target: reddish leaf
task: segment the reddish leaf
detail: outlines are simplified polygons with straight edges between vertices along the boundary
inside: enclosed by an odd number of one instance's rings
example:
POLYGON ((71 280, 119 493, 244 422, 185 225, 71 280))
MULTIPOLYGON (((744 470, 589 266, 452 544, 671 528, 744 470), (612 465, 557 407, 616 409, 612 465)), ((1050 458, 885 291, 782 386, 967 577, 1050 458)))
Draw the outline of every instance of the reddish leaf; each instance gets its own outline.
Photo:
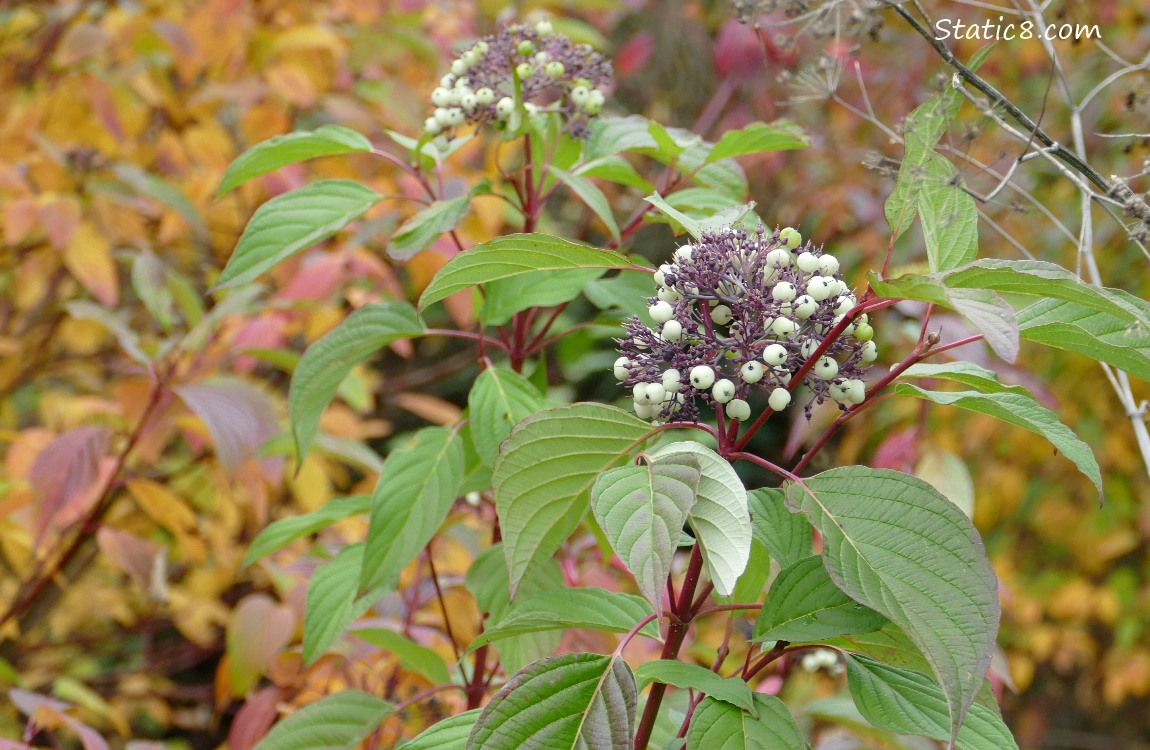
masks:
POLYGON ((243 462, 254 455, 265 442, 280 431, 275 410, 267 395, 252 385, 234 378, 219 377, 200 383, 181 386, 174 390, 193 412, 205 423, 212 437, 217 457, 224 469, 230 474, 234 474, 243 462))
POLYGON ((295 616, 290 607, 278 604, 265 594, 253 594, 244 598, 233 611, 227 634, 227 650, 232 694, 238 696, 250 689, 268 666, 290 642, 295 629, 295 616))
POLYGON ((105 428, 90 426, 70 430, 58 436, 38 454, 29 471, 28 479, 39 499, 38 517, 36 532, 37 540, 41 539, 45 531, 56 521, 63 511, 85 499, 87 494, 93 489, 100 475, 100 459, 104 456, 107 446, 108 432, 105 428))
POLYGON ((235 716, 229 730, 227 746, 231 750, 251 750, 265 735, 278 715, 277 706, 282 696, 279 687, 269 686, 258 691, 246 700, 235 716))
POLYGON ((143 591, 148 591, 152 583, 153 570, 157 563, 157 557, 165 551, 161 545, 126 532, 102 526, 97 533, 97 541, 100 551, 135 582, 143 591))
POLYGON ((38 209, 40 221, 46 232, 51 246, 56 250, 65 250, 73 234, 80 224, 81 214, 80 204, 75 197, 68 195, 62 195, 43 202, 38 209))
POLYGON ((919 457, 917 430, 910 429, 894 433, 883 440, 876 450, 871 463, 872 468, 885 468, 909 473, 919 457))
POLYGON ((650 60, 654 49, 654 34, 649 31, 643 31, 632 36, 617 48, 613 61, 617 75, 621 78, 636 74, 644 68, 650 60))

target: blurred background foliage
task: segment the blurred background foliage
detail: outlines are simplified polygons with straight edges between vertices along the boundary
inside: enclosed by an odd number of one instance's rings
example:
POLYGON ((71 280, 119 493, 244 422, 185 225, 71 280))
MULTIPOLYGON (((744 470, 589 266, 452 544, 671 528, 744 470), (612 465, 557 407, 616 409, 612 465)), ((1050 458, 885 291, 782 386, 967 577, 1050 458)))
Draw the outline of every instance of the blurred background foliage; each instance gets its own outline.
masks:
MULTIPOLYGON (((903 116, 949 79, 935 55, 891 16, 877 41, 783 36, 738 25, 727 2, 656 0, 542 2, 385 0, 3 3, 0 12, 0 604, 7 612, 0 648, 0 736, 19 738, 30 712, 62 742, 101 746, 89 726, 115 745, 161 740, 175 747, 251 747, 281 709, 350 686, 401 698, 431 684, 381 647, 350 637, 308 668, 298 649, 306 585, 318 562, 365 534, 365 521, 346 521, 249 569, 240 565, 249 542, 270 520, 313 510, 335 497, 370 493, 387 439, 417 425, 455 421, 475 373, 472 352, 450 341, 397 342, 374 366, 356 369, 323 419, 324 442, 298 467, 284 433, 287 376, 298 354, 356 306, 384 298, 414 298, 453 250, 442 242, 402 264, 387 260, 386 237, 416 209, 419 190, 383 160, 364 155, 285 168, 217 199, 223 168, 243 149, 276 134, 332 122, 354 128, 398 155, 385 132, 418 133, 429 93, 454 46, 532 12, 554 12, 560 29, 614 56, 619 88, 607 109, 716 133, 784 115, 801 121, 815 138, 812 149, 744 160, 759 215, 826 244, 858 275, 880 266, 890 237, 881 208, 892 183, 880 164, 902 154, 894 135, 903 116), (207 295, 249 216, 262 201, 319 177, 354 177, 390 197, 347 233, 278 267, 253 289, 207 295), (69 564, 35 592, 21 585, 63 555, 69 564)), ((1016 367, 997 361, 984 349, 962 353, 1031 388, 1095 449, 1106 479, 1106 507, 1098 509, 1085 480, 1036 436, 976 417, 895 401, 857 421, 836 445, 837 458, 915 471, 970 507, 1003 584, 1004 712, 1023 748, 1134 748, 1150 734, 1150 488, 1126 418, 1097 366, 1063 352, 1025 346, 1016 367)), ((1106 87, 1088 111, 1087 140, 1100 173, 1135 175, 1150 156, 1150 138, 1102 139, 1097 132, 1145 133, 1150 81, 1144 69, 1106 87)), ((981 257, 1018 257, 1022 251, 1075 268, 1075 246, 1033 206, 1008 189, 982 207, 1003 233, 982 225, 981 257)), ((546 364, 555 397, 616 399, 608 377, 611 328, 574 335, 546 364)), ((1037 42, 1000 42, 981 72, 1028 112, 1039 113, 1050 89, 1049 60, 1037 42)), ((1136 60, 1150 47, 1150 23, 1141 2, 1055 2, 1067 20, 1100 24, 1107 49, 1136 60)), ((480 622, 461 579, 483 544, 463 512, 436 544, 435 564, 463 628, 480 622)), ((450 658, 427 581, 415 564, 403 590, 376 605, 366 621, 384 625, 405 611, 427 646, 450 658)), ((1096 221, 1098 260, 1108 284, 1150 295, 1146 260, 1111 221, 1096 221)), ((968 105, 946 139, 954 149, 1004 171, 1020 148, 968 105)), ((1074 86, 1087 91, 1117 67, 1096 43, 1058 43, 1074 86)), ((1038 166, 1016 179, 1074 231, 1077 192, 1038 166)), ((453 157, 445 176, 451 193, 496 172, 493 151, 477 139, 453 157)), ((513 228, 499 200, 481 197, 458 231, 466 245, 513 228)), ((444 696, 387 724, 377 739, 383 748, 457 708, 444 696)), ((574 202, 556 206, 542 229, 601 241, 584 209, 574 202)), ((912 346, 921 310, 902 307, 884 315, 885 353, 912 346)), ((801 423, 760 436, 756 448, 774 461, 799 448, 807 432, 801 423)), ((660 225, 639 233, 633 246, 653 260, 667 256, 672 238, 660 225)), ((1052 96, 1041 121, 1057 137, 1069 137, 1064 113, 1052 96)), ((943 1, 929 4, 938 14, 979 20, 989 11, 943 1)), ((917 264, 922 250, 913 234, 899 243, 895 264, 917 264)), ((452 299, 445 324, 469 322, 471 299, 452 299)), ((975 190, 989 191, 996 180, 967 166, 962 175, 975 190)), ((806 699, 835 692, 829 678, 800 684, 806 699)), ((612 192, 617 215, 630 214, 642 196, 612 192)), ((945 340, 963 335, 957 319, 939 318, 945 340)), ((581 580, 613 586, 611 571, 591 569, 581 580)), ((966 59, 981 45, 967 40, 957 50, 966 59)))

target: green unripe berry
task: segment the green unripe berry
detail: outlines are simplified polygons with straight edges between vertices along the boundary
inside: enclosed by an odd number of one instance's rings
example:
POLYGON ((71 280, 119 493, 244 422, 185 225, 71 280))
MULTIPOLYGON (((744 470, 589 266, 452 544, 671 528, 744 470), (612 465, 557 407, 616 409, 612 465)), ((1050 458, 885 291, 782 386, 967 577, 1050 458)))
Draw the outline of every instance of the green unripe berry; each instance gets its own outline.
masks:
POLYGON ((740 375, 743 381, 749 384, 753 384, 761 380, 764 374, 764 368, 759 362, 752 360, 745 363, 740 370, 740 375))
POLYGON ((545 63, 544 70, 547 76, 552 79, 558 79, 565 73, 565 67, 561 62, 555 61, 545 63))
POLYGON ((596 89, 592 89, 588 94, 586 101, 583 105, 584 109, 588 114, 593 116, 599 114, 605 101, 605 97, 603 93, 596 89))
POLYGON ((796 229, 788 227, 781 230, 779 236, 780 241, 784 242, 788 249, 792 250, 798 247, 802 241, 802 236, 796 229))
POLYGON ((711 392, 713 399, 720 403, 726 403, 732 400, 736 390, 733 382, 728 379, 721 379, 714 383, 711 392))
POLYGON ((570 100, 576 105, 581 107, 586 104, 590 91, 587 86, 577 85, 571 89, 569 96, 570 100))
POLYGON ((535 45, 529 40, 523 40, 518 45, 517 50, 520 55, 527 56, 532 55, 535 51, 535 45))
POLYGON ((778 387, 773 390, 768 398, 768 404, 772 410, 778 412, 783 410, 791 403, 791 394, 786 388, 778 387))
POLYGON ((726 404, 725 411, 728 418, 737 421, 744 421, 750 418, 751 414, 751 410, 750 406, 745 400, 739 399, 733 399, 726 404))
POLYGON ((874 335, 873 327, 866 323, 856 323, 855 328, 854 335, 857 340, 861 342, 870 342, 874 335))
POLYGON ((529 78, 532 75, 534 68, 531 63, 524 62, 517 65, 516 68, 516 73, 521 80, 529 78))
POLYGON ((711 387, 715 380, 715 374, 713 369, 706 365, 698 365, 691 370, 690 377, 691 385, 695 388, 701 390, 705 390, 711 387))

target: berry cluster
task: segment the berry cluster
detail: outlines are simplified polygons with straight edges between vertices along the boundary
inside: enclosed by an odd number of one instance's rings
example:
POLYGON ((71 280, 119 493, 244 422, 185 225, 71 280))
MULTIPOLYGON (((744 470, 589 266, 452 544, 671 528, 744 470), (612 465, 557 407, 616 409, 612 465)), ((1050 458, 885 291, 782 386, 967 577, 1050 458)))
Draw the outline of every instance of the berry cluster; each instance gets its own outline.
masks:
POLYGON ((613 75, 611 63, 586 44, 575 45, 564 35, 554 34, 550 21, 541 21, 533 26, 513 25, 497 35, 490 35, 477 42, 452 62, 450 70, 430 96, 435 112, 425 120, 425 133, 430 136, 449 135, 454 128, 464 124, 493 123, 498 130, 506 127, 516 107, 517 82, 519 96, 528 115, 544 112, 555 112, 564 116, 566 130, 577 138, 585 134, 590 119, 599 114, 605 100, 604 90, 610 86, 613 75))
MULTIPOLYGON (((632 390, 636 413, 646 419, 700 421, 700 400, 739 422, 750 418, 752 410, 748 401, 753 385, 766 389, 771 410, 781 411, 791 403, 792 378, 857 302, 840 275, 838 259, 803 241, 797 231, 788 227, 769 235, 761 228, 755 233, 731 229, 703 233, 697 244, 677 248, 673 260, 656 270, 657 296, 650 299, 649 313, 654 329, 634 317, 625 322, 626 336, 617 340, 621 356, 614 364, 614 376, 632 390)), ((814 397, 805 407, 809 418, 811 406, 830 397, 844 407, 864 401, 863 372, 878 357, 872 329, 864 313, 844 328, 802 378, 814 397)))

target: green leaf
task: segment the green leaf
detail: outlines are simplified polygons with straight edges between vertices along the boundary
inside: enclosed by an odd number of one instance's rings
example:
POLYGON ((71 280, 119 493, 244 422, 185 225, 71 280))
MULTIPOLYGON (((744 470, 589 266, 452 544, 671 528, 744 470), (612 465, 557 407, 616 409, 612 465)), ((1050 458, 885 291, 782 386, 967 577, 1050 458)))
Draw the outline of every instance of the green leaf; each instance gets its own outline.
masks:
MULTIPOLYGON (((644 618, 652 614, 650 606, 642 597, 590 587, 578 587, 555 591, 547 591, 518 599, 510 612, 495 625, 480 633, 468 647, 469 653, 488 643, 512 636, 551 630, 564 630, 576 628, 618 633, 627 633, 644 618)), ((658 629, 651 621, 639 633, 650 638, 658 638, 658 629)))
POLYGON ((702 474, 698 487, 697 501, 687 516, 701 549, 705 568, 720 596, 730 595, 749 561, 752 532, 747 493, 737 474, 728 462, 706 446, 692 442, 678 442, 662 446, 650 456, 658 462, 674 456, 693 455, 698 459, 702 474))
POLYGON ((653 188, 650 182, 643 178, 627 160, 619 156, 607 155, 586 162, 574 170, 574 174, 586 177, 593 177, 637 189, 645 193, 651 192, 653 188))
POLYGON ((941 683, 949 709, 952 738, 981 687, 993 652, 1000 613, 996 576, 988 561, 977 532, 962 512, 926 482, 898 472, 854 466, 834 469, 805 480, 805 486, 789 482, 785 488, 788 505, 807 516, 824 538, 823 562, 836 585, 853 599, 875 610, 901 627, 919 647, 941 683))
POLYGON ((325 653, 340 634, 371 605, 371 600, 356 601, 356 592, 363 556, 364 544, 358 543, 341 549, 335 559, 317 568, 312 575, 307 588, 302 650, 305 665, 309 665, 325 653))
POLYGON ((440 164, 464 146, 474 138, 474 134, 467 134, 456 137, 449 141, 444 149, 440 149, 435 139, 415 139, 385 128, 384 132, 394 141, 408 150, 414 160, 418 153, 421 168, 426 172, 432 170, 436 165, 440 164))
POLYGON ((485 707, 467 741, 466 750, 558 750, 562 748, 596 750, 630 750, 634 735, 637 694, 634 678, 628 665, 618 657, 589 654, 565 654, 535 662, 513 676, 485 707))
POLYGON ((621 309, 624 313, 642 316, 647 313, 648 303, 646 298, 650 296, 654 290, 654 284, 651 273, 637 270, 622 270, 612 277, 602 278, 591 282, 584 287, 583 294, 592 304, 603 310, 614 307, 621 309))
POLYGON ((744 680, 737 678, 724 678, 712 671, 701 666, 674 660, 663 659, 643 663, 635 669, 635 677, 640 691, 649 683, 656 682, 674 686, 681 689, 692 689, 718 700, 757 714, 757 710, 750 687, 744 680))
POLYGON ((413 442, 390 453, 373 494, 371 518, 360 580, 361 591, 395 586, 400 573, 438 531, 456 498, 463 475, 463 448, 457 432, 446 428, 425 428, 416 433, 413 442))
POLYGON ((382 198, 372 190, 356 181, 337 179, 320 181, 270 199, 258 208, 245 229, 233 253, 218 280, 215 289, 231 287, 246 283, 301 251, 329 237, 362 214, 382 198))
POLYGON ((952 289, 946 292, 951 305, 965 320, 973 325, 975 329, 983 334, 987 343, 998 357, 1009 363, 1015 362, 1020 349, 1018 325, 1014 310, 1000 295, 990 290, 978 289, 952 289))
POLYGON ((752 529, 754 537, 762 542, 772 559, 783 569, 813 554, 811 527, 803 517, 789 512, 786 507, 784 491, 778 488, 761 488, 748 493, 748 503, 752 519, 752 529))
MULTIPOLYGON (((488 615, 485 628, 497 627, 511 610, 509 573, 505 561, 502 543, 497 543, 480 553, 467 572, 465 585, 475 598, 481 612, 488 615)), ((530 663, 553 654, 562 640, 562 631, 543 630, 501 639, 492 645, 498 650, 502 662, 508 672, 517 671, 530 663)), ((539 593, 564 590, 566 585, 558 563, 550 557, 538 557, 531 561, 519 585, 518 595, 524 599, 539 593)))
POLYGON ((437 200, 411 217, 401 225, 388 243, 387 250, 389 256, 398 260, 406 260, 425 249, 444 232, 452 230, 467 213, 470 207, 470 194, 446 200, 437 200))
POLYGON ((513 595, 530 560, 537 556, 550 556, 574 529, 586 511, 590 489, 601 472, 623 461, 643 440, 650 431, 650 425, 629 413, 614 407, 592 403, 579 403, 543 411, 519 423, 504 444, 494 466, 493 486, 513 595))
POLYGON ((371 497, 367 495, 359 495, 333 500, 313 512, 302 515, 279 519, 263 529, 251 543, 241 565, 246 567, 287 545, 297 539, 314 534, 338 521, 357 515, 366 514, 371 508, 371 497))
POLYGON ((465 750, 467 739, 483 709, 473 709, 444 719, 425 730, 411 740, 401 743, 398 747, 402 750, 465 750))
POLYGON ((982 393, 975 391, 946 392, 928 391, 908 383, 900 383, 894 388, 897 395, 909 395, 943 405, 953 405, 963 409, 989 415, 1026 429, 1045 438, 1076 465, 1096 486, 1100 500, 1103 494, 1102 481, 1099 467, 1090 447, 1075 435, 1073 431, 1061 423, 1053 412, 1037 403, 1029 394, 1009 393, 982 393))
POLYGON ((656 193, 645 197, 646 201, 654 206, 672 221, 669 222, 677 235, 685 231, 697 240, 702 232, 698 222, 672 206, 662 197, 656 193))
POLYGON ((771 123, 754 122, 740 129, 726 131, 706 157, 706 163, 712 163, 721 159, 748 154, 805 148, 809 146, 809 138, 797 123, 787 120, 777 120, 771 123))
MULTIPOLYGON (((917 734, 944 741, 948 740, 950 733, 946 698, 937 685, 926 675, 919 672, 890 666, 865 656, 847 655, 848 684, 855 702, 863 716, 874 725, 903 734, 917 734)), ((975 703, 957 735, 955 746, 961 750, 1017 750, 1018 746, 1009 730, 994 710, 975 703)))
POLYGON ((922 226, 930 271, 944 271, 960 267, 974 260, 977 254, 978 213, 974 198, 957 184, 958 173, 953 164, 939 157, 946 166, 944 173, 924 184, 919 197, 919 215, 922 226))
POLYGON ((1133 322, 1123 317, 1066 301, 1047 299, 1036 302, 1018 313, 1021 334, 1024 339, 1084 355, 1119 368, 1144 381, 1150 382, 1150 316, 1143 307, 1146 303, 1118 290, 1109 291, 1140 313, 1133 322))
POLYGON ((606 196, 589 178, 572 173, 549 164, 548 169, 555 177, 577 195, 580 199, 603 223, 617 244, 621 241, 618 225, 612 211, 611 206, 606 196))
POLYGON ((321 415, 343 381, 354 366, 364 361, 381 348, 397 340, 421 336, 426 329, 413 309, 408 303, 392 301, 367 305, 357 310, 332 330, 309 347, 293 372, 289 394, 289 411, 299 459, 303 459, 317 431, 321 415))
POLYGON ((699 705, 692 719, 687 736, 687 747, 721 750, 809 750, 809 746, 804 739, 791 713, 782 701, 773 696, 757 693, 753 696, 758 718, 730 704, 711 697, 705 698, 699 705))
POLYGON ((377 728, 393 712, 393 706, 385 701, 360 691, 347 691, 327 696, 298 710, 275 725, 267 735, 255 746, 254 750, 350 750, 377 728))
POLYGON ((354 636, 394 654, 405 669, 423 676, 435 685, 448 684, 451 680, 445 661, 437 652, 413 641, 397 631, 384 628, 362 628, 350 632, 354 636))
POLYGON ((1025 396, 1031 396, 1028 390, 1020 386, 1003 384, 999 382, 997 373, 970 362, 961 361, 942 363, 918 363, 905 370, 900 377, 938 379, 963 384, 983 393, 1014 393, 1025 396))
POLYGON ((490 466, 494 461, 500 444, 509 436, 514 425, 544 408, 546 404, 545 399, 532 384, 520 375, 505 367, 490 367, 482 372, 476 380, 468 397, 468 409, 471 421, 473 443, 481 458, 490 466))
POLYGON ((851 599, 835 585, 823 564, 821 557, 816 555, 806 558, 788 566, 781 571, 773 583, 753 628, 754 641, 768 641, 813 642, 839 635, 873 631, 882 627, 888 620, 882 615, 851 599))
POLYGON ((153 252, 146 249, 134 256, 131 271, 132 287, 149 313, 165 332, 169 332, 173 323, 174 302, 171 289, 168 284, 165 268, 153 252))
POLYGON ((243 183, 284 166, 317 157, 372 151, 372 145, 363 135, 342 126, 324 125, 313 131, 299 131, 274 137, 247 149, 228 166, 216 195, 221 196, 243 183))
POLYGON ((607 269, 593 268, 580 268, 543 271, 534 271, 508 278, 490 282, 485 285, 486 294, 480 314, 484 323, 488 325, 502 325, 510 321, 515 313, 533 307, 547 307, 556 306, 572 300, 589 284, 604 274, 607 269))
POLYGON ((590 132, 584 147, 584 156, 588 161, 629 151, 643 151, 652 152, 657 150, 658 146, 650 132, 648 119, 638 115, 624 117, 601 117, 591 124, 590 132))
POLYGON ((701 476, 700 462, 693 454, 685 453, 647 461, 645 465, 620 467, 601 474, 591 490, 591 506, 596 518, 616 553, 634 577, 640 590, 651 604, 657 614, 662 615, 664 591, 680 533, 696 498, 701 476))
POLYGON ((471 286, 539 271, 581 268, 631 268, 630 262, 620 254, 542 234, 516 234, 500 237, 473 247, 466 252, 457 255, 441 268, 423 293, 419 303, 421 309, 471 286))

